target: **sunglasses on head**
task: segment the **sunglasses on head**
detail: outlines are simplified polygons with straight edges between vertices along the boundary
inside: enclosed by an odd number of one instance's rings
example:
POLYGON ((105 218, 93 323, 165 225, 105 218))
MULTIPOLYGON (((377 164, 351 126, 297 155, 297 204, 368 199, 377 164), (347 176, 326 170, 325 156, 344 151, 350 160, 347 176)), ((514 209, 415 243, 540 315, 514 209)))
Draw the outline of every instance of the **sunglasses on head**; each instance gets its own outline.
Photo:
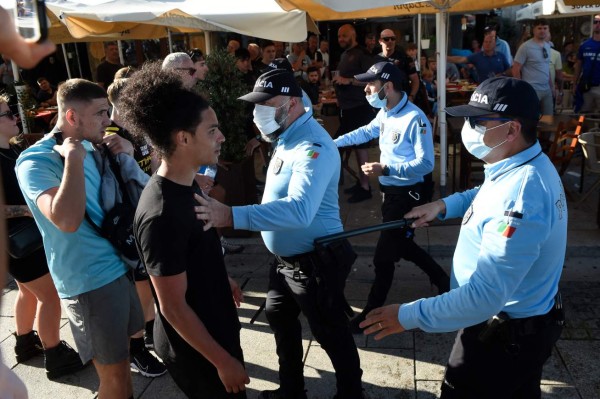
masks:
POLYGON ((543 56, 545 59, 548 58, 548 53, 545 47, 542 48, 543 56))
POLYGON ((8 119, 12 120, 14 119, 14 115, 13 114, 10 110, 2 113, 0 113, 0 117, 2 117, 6 116, 8 119))
POLYGON ((381 39, 385 42, 391 41, 395 41, 396 39, 396 37, 382 37, 381 39))
POLYGON ((174 68, 177 70, 188 71, 189 75, 192 76, 196 73, 196 70, 197 69, 189 67, 191 68, 174 68))

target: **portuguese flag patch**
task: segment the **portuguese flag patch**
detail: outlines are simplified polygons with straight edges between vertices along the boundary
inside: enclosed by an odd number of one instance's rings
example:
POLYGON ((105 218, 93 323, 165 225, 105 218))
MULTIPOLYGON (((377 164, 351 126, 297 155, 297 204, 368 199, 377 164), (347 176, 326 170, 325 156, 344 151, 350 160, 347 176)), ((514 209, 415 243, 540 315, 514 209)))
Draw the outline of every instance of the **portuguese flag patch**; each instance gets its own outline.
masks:
POLYGON ((320 153, 313 150, 308 150, 307 155, 312 159, 317 159, 320 153))
POLYGON ((498 226, 497 232, 498 231, 503 236, 509 238, 511 238, 515 231, 516 231, 516 227, 511 226, 505 223, 506 222, 501 222, 498 226))

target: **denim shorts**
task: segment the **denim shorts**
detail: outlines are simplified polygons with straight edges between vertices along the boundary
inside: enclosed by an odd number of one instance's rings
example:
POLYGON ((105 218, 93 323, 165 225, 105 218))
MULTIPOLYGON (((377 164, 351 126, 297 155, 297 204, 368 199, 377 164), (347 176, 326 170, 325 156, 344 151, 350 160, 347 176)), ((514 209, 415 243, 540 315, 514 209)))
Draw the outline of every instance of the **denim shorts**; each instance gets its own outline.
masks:
POLYGON ((73 297, 62 299, 69 319, 71 328, 79 355, 84 364, 93 359, 101 364, 114 364, 119 363, 129 358, 129 342, 130 336, 144 328, 144 317, 140 303, 130 271, 107 285, 73 297))

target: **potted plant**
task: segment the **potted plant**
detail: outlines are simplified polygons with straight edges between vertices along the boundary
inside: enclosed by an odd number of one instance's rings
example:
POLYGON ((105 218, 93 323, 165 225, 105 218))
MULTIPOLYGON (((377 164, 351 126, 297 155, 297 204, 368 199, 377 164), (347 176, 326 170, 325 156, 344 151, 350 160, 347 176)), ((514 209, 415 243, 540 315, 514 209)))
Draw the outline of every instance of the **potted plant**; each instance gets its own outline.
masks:
MULTIPOLYGON (((253 204, 257 202, 256 188, 253 157, 248 157, 245 152, 245 147, 248 140, 246 131, 247 127, 248 110, 246 103, 237 99, 248 92, 248 87, 242 82, 242 74, 237 68, 235 58, 224 49, 219 49, 207 56, 206 61, 209 70, 204 81, 199 82, 198 88, 208 99, 219 120, 220 129, 224 134, 226 141, 222 144, 219 164, 216 179, 226 190, 226 204, 232 206, 253 204)), ((241 232, 228 229, 224 232, 224 236, 247 236, 250 232, 241 232)))

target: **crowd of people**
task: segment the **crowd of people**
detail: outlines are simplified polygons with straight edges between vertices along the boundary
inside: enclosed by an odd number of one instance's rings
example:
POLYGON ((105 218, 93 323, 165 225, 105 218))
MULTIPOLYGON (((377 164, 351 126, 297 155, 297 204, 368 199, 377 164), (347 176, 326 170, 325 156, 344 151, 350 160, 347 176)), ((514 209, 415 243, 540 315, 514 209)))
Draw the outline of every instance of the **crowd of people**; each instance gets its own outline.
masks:
MULTIPOLYGON (((20 290, 15 306, 17 361, 44 354, 48 378, 55 379, 93 364, 99 379, 98 398, 133 398, 131 368, 150 378, 169 372, 178 387, 190 398, 245 398, 250 377, 245 368, 237 311, 244 294, 227 272, 224 254, 228 250, 217 229, 226 227, 260 232, 265 245, 275 259, 270 267, 265 313, 273 331, 279 363, 279 388, 260 392, 260 399, 305 399, 300 312, 335 367, 337 399, 364 399, 361 364, 353 333, 376 334, 376 339, 417 327, 428 332, 460 331, 451 353, 442 386, 442 398, 540 398, 541 370, 562 330, 564 318, 558 285, 564 261, 567 226, 566 197, 556 170, 537 142, 536 127, 552 96, 546 22, 534 23, 534 37, 519 48, 512 62, 493 28, 487 29, 481 53, 454 60, 475 66, 480 83, 468 104, 445 109, 448 114, 466 118, 461 133, 464 149, 487 164, 483 185, 432 202, 431 174, 435 165, 434 140, 422 76, 436 67, 426 60, 416 61, 416 48, 397 48, 395 31, 386 28, 379 33, 380 54, 373 54, 377 35, 365 37, 365 47, 360 45, 353 24, 340 26, 336 39, 343 50, 334 75, 328 45, 313 35, 293 45, 287 58, 277 42, 250 43, 245 49, 238 40, 229 40, 227 50, 249 90, 237 100, 247 102, 258 134, 248 137, 272 148, 261 204, 228 207, 208 171, 217 163, 228 132, 220 132, 219 117, 195 84, 210 73, 201 50, 168 54, 161 62, 148 62, 135 71, 117 64, 109 42, 98 80, 69 79, 54 89, 39 79, 44 102, 55 101, 59 110, 53 130, 27 149, 19 145, 17 123, 5 97, 0 97, 0 152, 8 225, 33 217, 43 236, 43 248, 9 264, 20 290), (372 198, 371 179, 377 176, 382 195, 382 221, 413 219, 412 225, 381 232, 374 256, 375 278, 363 312, 354 317, 344 297, 345 281, 357 256, 347 239, 316 248, 314 238, 343 232, 339 203, 340 148, 354 146, 361 175, 356 185, 348 190, 350 204, 372 198), (414 241, 415 230, 436 219, 463 218, 450 276, 414 241), (384 306, 398 259, 411 260, 425 272, 438 289, 438 296, 384 306), (339 109, 340 127, 333 138, 313 115, 315 89, 327 79, 334 85, 339 109), (132 218, 125 241, 106 233, 107 214, 132 218), (60 339, 57 327, 61 301, 68 316, 77 351, 60 339), (377 142, 381 159, 370 163, 368 150, 377 142), (135 241, 133 255, 125 247, 135 241), (38 332, 32 327, 37 312, 38 332)), ((24 43, 19 50, 3 41, 5 18, 0 7, 0 52, 27 67, 52 50, 52 45, 24 43)), ((0 389, 26 398, 25 388, 6 368, 0 368, 0 389)), ((586 42, 574 68, 585 76, 593 42, 586 42)), ((600 15, 593 29, 600 42, 600 15)), ((18 36, 10 25, 11 42, 18 36)))

